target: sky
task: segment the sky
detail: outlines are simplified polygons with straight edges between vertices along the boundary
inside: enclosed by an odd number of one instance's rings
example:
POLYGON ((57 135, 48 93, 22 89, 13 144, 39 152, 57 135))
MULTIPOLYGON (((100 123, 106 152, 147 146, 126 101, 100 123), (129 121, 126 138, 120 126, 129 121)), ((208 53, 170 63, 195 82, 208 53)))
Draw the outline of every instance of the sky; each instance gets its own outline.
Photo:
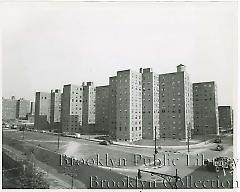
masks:
POLYGON ((192 82, 213 81, 217 83, 219 105, 234 105, 236 97, 237 69, 237 2, 116 2, 112 3, 102 2, 50 2, 24 2, 7 2, 1 5, 0 15, 2 19, 1 41, 2 55, 2 96, 6 98, 14 95, 18 98, 22 97, 33 101, 36 90, 50 92, 51 89, 62 88, 64 84, 77 84, 81 85, 83 81, 93 81, 96 86, 108 85, 108 77, 116 75, 118 70, 131 69, 138 71, 140 67, 150 67, 155 72, 161 74, 176 71, 176 65, 185 64, 192 82))

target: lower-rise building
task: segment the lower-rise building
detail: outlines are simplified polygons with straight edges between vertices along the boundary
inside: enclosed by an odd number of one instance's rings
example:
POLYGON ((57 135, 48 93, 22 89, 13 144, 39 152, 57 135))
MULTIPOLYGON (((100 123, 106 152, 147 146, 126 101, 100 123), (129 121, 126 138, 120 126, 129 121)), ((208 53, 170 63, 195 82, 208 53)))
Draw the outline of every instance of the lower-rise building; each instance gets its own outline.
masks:
POLYGON ((216 83, 212 81, 211 82, 207 82, 193 83, 193 100, 194 122, 194 134, 200 135, 204 135, 219 134, 218 108, 217 95, 217 90, 216 83))
POLYGON ((16 119, 17 115, 17 101, 13 95, 11 98, 11 99, 2 98, 2 120, 11 120, 16 119))
POLYGON ((227 131, 233 129, 233 110, 231 106, 218 106, 219 120, 219 127, 220 131, 227 131))

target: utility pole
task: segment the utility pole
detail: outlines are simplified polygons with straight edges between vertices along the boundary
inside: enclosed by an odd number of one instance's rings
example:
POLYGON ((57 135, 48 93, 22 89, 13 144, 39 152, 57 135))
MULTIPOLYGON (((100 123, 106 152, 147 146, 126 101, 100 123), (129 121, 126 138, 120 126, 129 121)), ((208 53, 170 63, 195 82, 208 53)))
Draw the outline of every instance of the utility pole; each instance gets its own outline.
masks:
POLYGON ((187 129, 187 135, 188 133, 187 138, 188 153, 189 151, 190 153, 190 145, 189 147, 190 143, 190 138, 191 130, 190 132, 191 127, 189 123, 187 129))
POLYGON ((24 140, 24 136, 25 126, 21 127, 24 129, 22 129, 23 133, 22 139, 24 140))
POLYGON ((157 142, 156 138, 157 140, 156 133, 156 125, 154 131, 155 136, 154 134, 155 140, 155 144, 154 155, 154 166, 156 166, 156 154, 158 153, 157 148, 157 143, 156 142, 157 142))
POLYGON ((58 148, 58 152, 59 150, 60 144, 59 146, 60 138, 60 133, 59 132, 61 131, 58 131, 58 143, 57 141, 58 148))
POLYGON ((72 190, 73 188, 73 172, 71 176, 72 177, 71 188, 72 190))

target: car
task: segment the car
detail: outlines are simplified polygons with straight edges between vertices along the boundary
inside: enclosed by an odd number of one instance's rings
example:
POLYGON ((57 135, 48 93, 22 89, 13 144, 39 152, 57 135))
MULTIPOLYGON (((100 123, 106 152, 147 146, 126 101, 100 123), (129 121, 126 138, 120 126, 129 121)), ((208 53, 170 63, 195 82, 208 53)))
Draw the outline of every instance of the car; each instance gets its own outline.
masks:
POLYGON ((109 139, 106 139, 106 140, 109 144, 113 144, 113 141, 109 139))
POLYGON ((99 144, 102 145, 109 145, 110 143, 106 140, 102 140, 104 141, 100 141, 99 144))
POLYGON ((80 133, 75 133, 75 138, 80 138, 80 133))
POLYGON ((66 137, 68 135, 65 133, 61 133, 61 136, 66 137))
POLYGON ((48 131, 42 130, 41 129, 40 133, 46 133, 48 131))
POLYGON ((219 143, 215 149, 217 151, 222 151, 224 149, 223 145, 219 145, 219 143))
POLYGON ((232 171, 233 169, 233 160, 231 158, 225 157, 218 157, 216 158, 211 161, 210 161, 207 159, 204 160, 204 165, 206 169, 210 171, 219 172, 219 170, 226 169, 232 171))
POLYGON ((19 131, 25 131, 25 127, 23 126, 22 125, 19 129, 19 131))
POLYGON ((214 143, 221 143, 222 141, 220 137, 216 137, 218 138, 215 138, 214 143))
POLYGON ((13 125, 12 124, 11 129, 17 129, 17 125, 13 125))

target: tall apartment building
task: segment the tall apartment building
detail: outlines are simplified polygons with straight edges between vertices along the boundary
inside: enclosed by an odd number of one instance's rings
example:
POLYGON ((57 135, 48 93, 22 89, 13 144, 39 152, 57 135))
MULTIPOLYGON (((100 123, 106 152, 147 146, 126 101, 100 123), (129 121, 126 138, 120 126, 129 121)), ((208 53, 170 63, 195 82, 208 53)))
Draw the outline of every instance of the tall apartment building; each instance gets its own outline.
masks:
POLYGON ((222 130, 229 130, 233 129, 233 110, 231 106, 218 106, 219 120, 219 129, 222 130))
POLYGON ((116 108, 117 114, 116 123, 116 136, 117 140, 124 141, 134 141, 142 139, 142 74, 131 70, 126 70, 122 71, 117 71, 117 85, 116 108))
POLYGON ((95 131, 99 133, 103 133, 108 134, 109 132, 108 124, 109 122, 109 86, 100 86, 96 87, 96 124, 96 129, 95 131))
POLYGON ((109 78, 109 121, 108 125, 109 129, 109 135, 114 138, 116 138, 116 128, 117 114, 116 102, 117 92, 117 76, 114 76, 109 78))
POLYGON ((94 82, 89 82, 85 83, 87 84, 83 83, 83 112, 82 116, 83 120, 83 131, 87 133, 95 132, 95 111, 96 93, 96 88, 93 83, 94 82))
POLYGON ((2 98, 2 120, 7 120, 16 119, 17 115, 17 101, 13 95, 11 98, 12 99, 8 99, 2 98))
POLYGON ((35 109, 35 102, 31 102, 30 105, 30 111, 27 115, 27 119, 30 123, 34 123, 34 119, 35 109))
POLYGON ((45 130, 50 129, 50 110, 51 94, 46 92, 36 92, 35 99, 35 116, 34 125, 35 129, 41 130, 45 130))
POLYGON ((142 73, 142 135, 143 139, 154 139, 155 137, 155 128, 156 130, 156 138, 159 138, 159 75, 153 73, 151 68, 147 68, 145 69, 140 69, 140 73, 142 73))
POLYGON ((35 102, 31 102, 30 105, 30 114, 33 115, 35 114, 35 102))
POLYGON ((82 119, 83 111, 83 86, 68 84, 69 85, 64 85, 63 90, 62 98, 61 111, 61 124, 62 130, 60 131, 64 132, 73 133, 80 132, 82 128, 83 118, 82 119))
POLYGON ((57 90, 51 90, 51 99, 50 116, 50 125, 52 130, 59 130, 60 132, 61 126, 61 98, 62 94, 60 89, 55 89, 57 90))
POLYGON ((26 100, 22 98, 21 98, 17 100, 17 107, 16 111, 17 115, 17 118, 22 119, 26 119, 27 117, 27 115, 30 111, 30 101, 28 100, 26 100))
POLYGON ((194 134, 202 135, 215 134, 219 134, 218 113, 217 91, 217 88, 215 82, 211 81, 213 82, 207 82, 193 83, 193 101, 194 121, 194 134))
POLYGON ((190 80, 189 76, 184 65, 181 64, 177 66, 177 72, 164 74, 159 74, 159 105, 160 109, 159 113, 160 127, 160 137, 165 138, 182 139, 186 139, 191 136, 191 131, 193 128, 193 112, 192 89, 192 84, 190 80))

